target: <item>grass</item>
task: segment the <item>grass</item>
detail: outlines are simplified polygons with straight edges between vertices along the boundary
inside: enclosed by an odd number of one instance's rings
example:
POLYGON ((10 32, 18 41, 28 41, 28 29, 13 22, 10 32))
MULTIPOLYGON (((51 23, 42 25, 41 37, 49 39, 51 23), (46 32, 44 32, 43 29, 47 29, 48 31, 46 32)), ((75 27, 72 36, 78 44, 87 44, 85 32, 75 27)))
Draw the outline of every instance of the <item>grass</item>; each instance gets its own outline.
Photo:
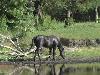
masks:
POLYGON ((23 44, 28 47, 27 44, 28 45, 31 44, 31 39, 34 37, 32 36, 41 35, 54 35, 60 37, 72 39, 91 39, 100 38, 100 26, 98 22, 98 24, 93 22, 81 23, 76 23, 73 25, 69 26, 65 28, 64 27, 64 23, 59 22, 57 23, 53 22, 55 23, 51 22, 50 26, 51 24, 53 28, 49 28, 43 31, 44 30, 35 30, 35 29, 31 32, 27 32, 27 36, 26 36, 22 39, 20 40, 21 44, 23 44), (56 27, 53 27, 53 23, 54 25, 56 27), (25 45, 26 43, 27 45, 25 45))
POLYGON ((27 43, 27 44, 31 43, 31 40, 33 36, 40 35, 54 35, 60 37, 72 39, 91 39, 100 38, 100 24, 98 23, 91 22, 81 23, 75 23, 74 25, 68 26, 65 28, 64 27, 64 23, 59 22, 55 23, 57 22, 52 22, 49 24, 53 27, 51 28, 47 27, 47 29, 45 30, 37 30, 35 29, 31 32, 27 32, 27 36, 26 36, 22 39, 19 41, 22 42, 25 44, 27 43))
POLYGON ((100 57, 100 48, 98 47, 96 48, 81 48, 74 51, 67 51, 65 52, 65 56, 70 58, 71 56, 71 58, 74 57, 80 57, 84 58, 82 57, 86 58, 99 57, 100 57))
MULTIPOLYGON (((95 47, 97 48, 92 47, 88 48, 84 47, 86 48, 81 48, 77 49, 74 51, 69 51, 66 49, 65 48, 64 54, 65 58, 73 58, 71 59, 76 58, 88 58, 92 59, 90 58, 100 57, 100 47, 95 47)), ((11 56, 6 54, 8 53, 4 54, 0 54, 0 60, 6 60, 6 61, 10 59, 15 59, 15 56, 11 56)), ((41 52, 44 54, 40 54, 41 58, 45 58, 48 57, 49 51, 50 50, 45 49, 41 52)), ((59 50, 56 50, 56 59, 58 58, 62 58, 60 56, 59 50)), ((33 58, 34 54, 30 54, 28 58, 30 58, 31 55, 33 58)), ((4 52, 3 49, 2 52, 4 52)), ((24 57, 25 59, 27 58, 25 57, 24 57)))
MULTIPOLYGON (((44 24, 43 28, 40 28, 40 30, 37 30, 33 28, 30 33, 30 31, 29 30, 26 34, 28 35, 24 36, 24 38, 20 39, 20 43, 26 44, 30 44, 31 42, 32 37, 38 35, 54 35, 60 37, 72 39, 91 39, 100 38, 100 23, 91 22, 77 23, 72 24, 74 25, 68 26, 65 28, 64 27, 64 23, 62 22, 50 21, 46 20, 48 21, 44 22, 44 24)), ((0 32, 1 33, 8 36, 9 35, 10 35, 12 36, 11 32, 6 31, 4 32, 0 32)))
POLYGON ((76 23, 73 25, 69 26, 65 28, 63 27, 64 25, 64 23, 59 23, 55 24, 55 29, 50 29, 43 31, 37 31, 33 32, 33 35, 43 34, 44 35, 55 35, 61 37, 67 38, 82 39, 89 38, 90 39, 99 38, 100 36, 100 26, 99 22, 98 24, 93 22, 91 23, 92 22, 89 22, 85 23, 76 23))
MULTIPOLYGON (((95 47, 97 48, 92 47, 88 48, 86 47, 82 47, 78 49, 77 49, 74 51, 69 51, 66 49, 65 48, 64 54, 65 58, 91 58, 100 57, 100 47, 95 47)), ((41 58, 43 58, 49 55, 49 50, 48 49, 44 49, 41 53, 43 54, 40 54, 41 58)), ((56 51, 56 58, 61 58, 60 55, 58 48, 56 51)))
MULTIPOLYGON (((65 28, 64 27, 64 23, 58 22, 51 22, 50 25, 53 27, 49 28, 49 24, 47 27, 43 27, 45 28, 43 29, 47 28, 45 29, 47 30, 37 30, 35 29, 31 32, 27 32, 27 35, 22 39, 20 41, 21 45, 22 44, 26 46, 24 47, 28 47, 31 42, 32 37, 38 35, 55 35, 55 36, 67 38, 72 39, 72 38, 75 39, 88 39, 86 38, 91 39, 100 38, 100 24, 98 23, 91 22, 81 23, 75 23, 74 25, 68 26, 65 28), (28 45, 25 45, 26 43, 28 45)), ((91 49, 87 48, 82 48, 73 52, 66 51, 65 54, 66 57, 95 57, 100 56, 100 48, 89 48, 91 49)), ((3 58, 9 58, 6 56, 0 55, 0 59, 3 58)), ((0 48, 0 51, 6 51, 6 49, 4 49, 0 48)), ((5 33, 7 32, 4 33, 4 34, 8 34, 9 33, 10 35, 10 32, 5 33)), ((47 52, 46 51, 45 55, 49 54, 47 52)), ((57 55, 59 54, 57 51, 57 55)), ((0 32, 1 33, 2 33, 4 32, 0 32)), ((46 26, 46 23, 45 24, 46 26)))

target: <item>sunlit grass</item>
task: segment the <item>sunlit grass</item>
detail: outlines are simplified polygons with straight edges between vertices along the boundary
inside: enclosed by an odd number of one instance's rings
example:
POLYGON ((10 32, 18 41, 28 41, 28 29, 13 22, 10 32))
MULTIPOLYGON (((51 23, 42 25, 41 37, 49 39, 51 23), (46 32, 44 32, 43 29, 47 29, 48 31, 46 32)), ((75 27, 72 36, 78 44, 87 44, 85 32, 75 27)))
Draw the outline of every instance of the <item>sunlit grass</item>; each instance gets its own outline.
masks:
POLYGON ((92 22, 82 23, 75 23, 74 25, 68 26, 65 28, 64 27, 64 23, 61 23, 59 22, 55 24, 55 29, 48 29, 44 31, 33 31, 33 36, 38 35, 38 34, 41 35, 53 35, 61 37, 67 38, 71 39, 69 38, 82 39, 89 38, 90 39, 99 38, 100 36, 100 26, 99 22, 98 24, 93 22, 91 23, 92 22))
MULTIPOLYGON (((99 23, 89 22, 85 23, 87 22, 83 23, 74 23, 73 25, 69 26, 68 25, 65 29, 64 27, 64 23, 54 21, 52 22, 51 20, 50 24, 47 23, 45 23, 45 25, 48 24, 48 26, 46 28, 48 29, 44 30, 46 29, 42 30, 37 30, 33 28, 33 31, 30 32, 29 30, 26 34, 27 34, 27 35, 21 39, 18 40, 20 40, 19 42, 22 46, 22 44, 26 46, 23 48, 27 48, 30 47, 31 41, 34 36, 39 35, 55 35, 55 36, 67 38, 72 39, 72 38, 77 39, 88 39, 86 38, 91 39, 100 38, 100 25, 99 23), (53 27, 49 28, 49 26, 50 25, 53 27)), ((66 57, 95 57, 100 56, 100 48, 93 48, 95 49, 91 48, 90 49, 88 48, 83 48, 72 52, 66 51, 65 54, 66 57)), ((11 35, 10 32, 5 33, 1 32, 0 33, 2 33, 4 35, 9 33, 9 35, 11 35)), ((5 51, 8 49, 4 49, 0 48, 0 51, 5 51)), ((45 51, 47 52, 44 54, 45 55, 49 54, 47 53, 49 51, 45 51)), ((0 56, 0 58, 6 57, 4 56, 0 56)), ((57 55, 59 54, 57 51, 57 55)))
POLYGON ((98 48, 80 48, 74 51, 65 51, 65 56, 68 57, 78 57, 81 58, 79 57, 86 58, 99 57, 100 57, 100 48, 96 47, 98 48))

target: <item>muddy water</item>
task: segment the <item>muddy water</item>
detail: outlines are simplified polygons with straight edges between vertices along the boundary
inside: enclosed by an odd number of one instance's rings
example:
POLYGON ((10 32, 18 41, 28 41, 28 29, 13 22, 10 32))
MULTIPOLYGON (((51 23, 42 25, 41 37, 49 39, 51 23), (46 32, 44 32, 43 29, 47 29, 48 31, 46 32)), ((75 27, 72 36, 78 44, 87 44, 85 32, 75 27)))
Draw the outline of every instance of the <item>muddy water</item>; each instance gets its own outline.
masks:
POLYGON ((0 75, 100 75, 100 63, 96 63, 92 64, 40 64, 42 65, 36 64, 38 65, 30 64, 31 65, 27 64, 19 64, 9 65, 5 65, 1 64, 0 67, 0 75))

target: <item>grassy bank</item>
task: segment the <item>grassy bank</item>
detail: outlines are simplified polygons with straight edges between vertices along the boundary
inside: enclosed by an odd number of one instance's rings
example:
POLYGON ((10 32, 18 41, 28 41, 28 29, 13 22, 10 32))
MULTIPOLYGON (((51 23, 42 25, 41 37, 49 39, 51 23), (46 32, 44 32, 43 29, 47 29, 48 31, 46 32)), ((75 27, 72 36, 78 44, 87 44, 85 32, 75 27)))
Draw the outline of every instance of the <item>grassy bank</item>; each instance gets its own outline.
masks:
MULTIPOLYGON (((42 25, 39 29, 40 30, 37 30, 33 27, 34 28, 30 27, 32 28, 31 31, 27 31, 24 37, 20 39, 20 43, 25 44, 30 44, 31 42, 32 37, 38 35, 54 35, 60 37, 72 39, 91 39, 100 38, 100 23, 89 22, 81 23, 74 23, 73 25, 69 26, 68 25, 65 29, 64 27, 64 23, 62 22, 63 23, 59 22, 54 22, 56 21, 52 22, 52 21, 49 23, 47 23, 43 22, 45 23, 43 27, 42 25)), ((5 35, 8 36, 10 36, 8 35, 12 36, 12 33, 8 31, 2 31, 4 32, 1 31, 0 33, 5 35)), ((14 34, 18 34, 16 33, 18 32, 14 33, 14 34)))
POLYGON ((49 29, 45 31, 39 31, 33 32, 33 35, 41 34, 48 35, 55 35, 60 37, 69 38, 82 39, 89 38, 90 39, 99 38, 100 36, 100 24, 98 23, 99 24, 95 23, 88 22, 86 23, 76 23, 73 25, 65 27, 67 28, 62 27, 64 26, 64 23, 59 23, 55 25, 55 29, 49 29))
MULTIPOLYGON (((58 22, 59 23, 55 23, 54 27, 50 28, 46 27, 48 28, 45 30, 37 30, 35 29, 31 32, 27 32, 27 35, 22 39, 20 41, 25 44, 27 43, 27 44, 31 43, 31 40, 33 36, 40 35, 54 35, 60 37, 72 39, 91 39, 100 38, 100 27, 99 23, 90 22, 84 23, 75 23, 74 25, 68 26, 65 28, 64 27, 64 23, 58 22)), ((52 21, 50 25, 53 26, 54 22, 53 24, 52 21)))
MULTIPOLYGON (((51 27, 50 25, 51 28, 45 26, 41 28, 38 30, 37 30, 33 28, 34 29, 30 32, 29 30, 26 34, 25 37, 24 37, 20 39, 20 43, 22 47, 26 48, 30 47, 31 40, 33 36, 38 35, 55 35, 55 36, 67 38, 72 39, 72 38, 77 39, 88 39, 86 38, 91 39, 100 38, 100 27, 99 23, 90 22, 84 23, 74 23, 73 25, 69 26, 68 25, 65 29, 64 27, 64 23, 58 22, 52 22, 50 23, 51 27), (54 27, 53 25, 54 23, 54 27)), ((85 57, 85 58, 89 57, 90 58, 95 57, 99 57, 100 55, 100 48, 98 47, 96 48, 81 48, 74 51, 67 51, 67 49, 65 49, 65 57, 68 58, 77 58, 81 57, 81 58, 85 57)), ((15 57, 11 57, 11 56, 0 54, 0 59, 3 60, 13 59, 14 58, 15 60, 15 57)), ((10 35, 12 35, 11 32, 6 31, 4 32, 0 32, 1 33, 7 36, 10 35)), ((0 51, 9 51, 6 49, 0 48, 0 51)), ((42 53, 44 53, 44 57, 46 55, 48 55, 48 51, 42 53)), ((57 58, 59 54, 59 53, 58 51, 57 54, 57 58)))
POLYGON ((99 57, 100 57, 100 48, 99 47, 95 48, 91 47, 92 48, 81 48, 77 49, 74 51, 67 51, 65 52, 65 56, 71 58, 77 57, 78 59, 78 57, 85 58, 99 57))
MULTIPOLYGON (((85 59, 89 61, 92 59, 96 59, 95 60, 97 59, 98 62, 98 59, 96 58, 99 58, 100 58, 100 47, 95 48, 93 47, 89 48, 78 48, 73 50, 75 51, 67 50, 67 47, 65 50, 64 55, 66 59, 74 59, 75 57, 75 60, 82 59, 84 60, 85 59)), ((1 53, 0 55, 0 59, 1 61, 4 60, 4 61, 13 60, 20 59, 20 57, 15 58, 17 57, 15 56, 8 55, 6 54, 10 52, 1 51, 6 53, 4 54, 1 53)), ((48 57, 49 51, 50 50, 44 49, 42 52, 42 54, 40 54, 42 60, 43 59, 44 59, 48 57)), ((31 58, 33 59, 34 55, 34 54, 35 53, 31 54, 27 57, 21 57, 21 59, 26 59, 24 60, 31 58)), ((60 57, 59 50, 56 50, 56 59, 63 59, 60 57)), ((38 58, 37 56, 37 60, 40 60, 38 58)))

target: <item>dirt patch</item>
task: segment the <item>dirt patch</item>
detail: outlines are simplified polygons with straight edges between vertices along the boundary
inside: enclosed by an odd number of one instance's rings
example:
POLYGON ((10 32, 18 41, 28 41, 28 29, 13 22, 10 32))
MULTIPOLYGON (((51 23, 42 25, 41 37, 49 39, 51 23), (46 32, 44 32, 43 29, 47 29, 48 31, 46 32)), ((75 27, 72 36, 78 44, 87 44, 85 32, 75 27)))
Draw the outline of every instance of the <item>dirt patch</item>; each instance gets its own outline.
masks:
POLYGON ((100 39, 99 38, 95 39, 78 39, 80 40, 74 39, 70 39, 64 38, 60 38, 61 41, 64 46, 71 47, 87 47, 91 46, 95 47, 99 45, 100 45, 100 39))

